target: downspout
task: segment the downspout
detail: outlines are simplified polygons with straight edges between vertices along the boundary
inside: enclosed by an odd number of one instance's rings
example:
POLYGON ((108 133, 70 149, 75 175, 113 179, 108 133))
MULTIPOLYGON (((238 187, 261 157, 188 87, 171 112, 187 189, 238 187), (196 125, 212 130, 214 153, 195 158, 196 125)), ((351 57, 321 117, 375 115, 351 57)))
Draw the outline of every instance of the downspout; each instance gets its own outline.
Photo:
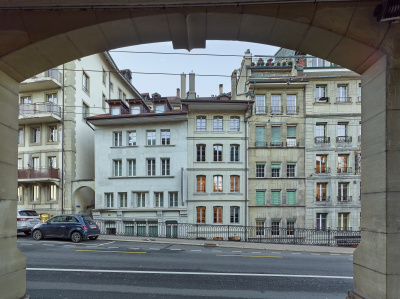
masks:
POLYGON ((62 165, 61 174, 61 213, 64 214, 64 131, 65 111, 65 99, 64 101, 65 93, 65 66, 63 63, 62 78, 62 118, 61 122, 62 126, 62 138, 61 136, 62 141, 61 146, 62 144, 61 155, 61 167, 62 165))
POLYGON ((246 109, 245 114, 244 120, 245 126, 245 235, 244 233, 245 242, 247 242, 248 238, 247 234, 248 234, 247 228, 248 224, 248 170, 249 172, 248 163, 248 121, 249 119, 252 115, 252 105, 250 105, 251 109, 249 110, 251 111, 249 116, 246 116, 246 111, 247 113, 248 108, 246 109))

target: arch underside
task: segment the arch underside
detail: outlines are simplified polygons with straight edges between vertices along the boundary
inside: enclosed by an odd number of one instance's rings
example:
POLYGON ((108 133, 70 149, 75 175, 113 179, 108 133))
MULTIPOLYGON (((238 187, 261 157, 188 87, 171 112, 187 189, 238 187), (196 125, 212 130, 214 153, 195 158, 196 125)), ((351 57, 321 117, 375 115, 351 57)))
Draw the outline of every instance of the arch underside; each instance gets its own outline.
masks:
POLYGON ((378 1, 351 2, 324 2, 320 3, 247 5, 212 7, 153 8, 133 9, 93 9, 79 10, 75 9, 63 10, 0 11, 0 37, 3 42, 0 46, 0 69, 17 81, 21 81, 45 70, 71 60, 104 51, 126 46, 171 41, 175 49, 205 48, 207 40, 230 40, 252 42, 283 47, 314 55, 338 64, 357 72, 362 73, 387 52, 393 49, 394 45, 385 41, 393 37, 395 31, 386 23, 378 23, 372 15, 378 1))

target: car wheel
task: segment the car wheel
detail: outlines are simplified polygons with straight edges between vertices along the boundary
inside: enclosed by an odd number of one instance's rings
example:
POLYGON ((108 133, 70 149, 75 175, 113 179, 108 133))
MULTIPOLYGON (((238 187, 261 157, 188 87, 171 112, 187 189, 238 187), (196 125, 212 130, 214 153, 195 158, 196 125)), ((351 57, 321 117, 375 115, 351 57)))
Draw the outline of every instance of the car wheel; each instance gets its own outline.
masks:
POLYGON ((73 241, 71 242, 78 243, 82 240, 82 237, 80 233, 76 231, 77 232, 73 232, 71 235, 71 239, 73 241))
POLYGON ((35 230, 32 235, 33 239, 37 241, 41 240, 43 237, 43 235, 41 231, 39 230, 35 230))
POLYGON ((95 240, 99 237, 97 236, 93 236, 88 238, 91 240, 95 240))
POLYGON ((25 235, 30 235, 32 233, 30 231, 28 232, 29 231, 24 231, 25 235))

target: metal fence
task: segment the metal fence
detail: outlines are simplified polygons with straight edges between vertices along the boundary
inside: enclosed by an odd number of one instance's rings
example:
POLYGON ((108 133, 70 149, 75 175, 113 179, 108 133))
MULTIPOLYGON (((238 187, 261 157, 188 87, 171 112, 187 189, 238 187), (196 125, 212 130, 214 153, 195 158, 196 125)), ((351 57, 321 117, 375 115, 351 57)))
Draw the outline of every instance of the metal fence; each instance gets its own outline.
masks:
POLYGON ((156 222, 134 221, 108 220, 95 220, 99 226, 102 234, 115 235, 170 238, 193 239, 221 241, 233 241, 284 244, 313 245, 336 246, 357 246, 361 240, 361 235, 360 231, 346 230, 317 229, 291 228, 261 227, 249 226, 227 225, 192 224, 182 223, 156 222))

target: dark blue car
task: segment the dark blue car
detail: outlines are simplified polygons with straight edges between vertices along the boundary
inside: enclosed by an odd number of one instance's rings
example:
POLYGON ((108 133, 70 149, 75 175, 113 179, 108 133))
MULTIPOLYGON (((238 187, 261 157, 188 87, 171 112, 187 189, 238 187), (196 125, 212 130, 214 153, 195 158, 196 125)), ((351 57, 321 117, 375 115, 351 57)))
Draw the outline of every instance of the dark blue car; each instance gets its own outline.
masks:
POLYGON ((100 233, 99 227, 89 216, 83 215, 60 215, 49 218, 46 222, 38 224, 32 228, 32 235, 33 239, 37 240, 41 240, 43 238, 57 238, 70 239, 74 242, 77 243, 84 239, 88 238, 92 240, 97 239, 100 233))

